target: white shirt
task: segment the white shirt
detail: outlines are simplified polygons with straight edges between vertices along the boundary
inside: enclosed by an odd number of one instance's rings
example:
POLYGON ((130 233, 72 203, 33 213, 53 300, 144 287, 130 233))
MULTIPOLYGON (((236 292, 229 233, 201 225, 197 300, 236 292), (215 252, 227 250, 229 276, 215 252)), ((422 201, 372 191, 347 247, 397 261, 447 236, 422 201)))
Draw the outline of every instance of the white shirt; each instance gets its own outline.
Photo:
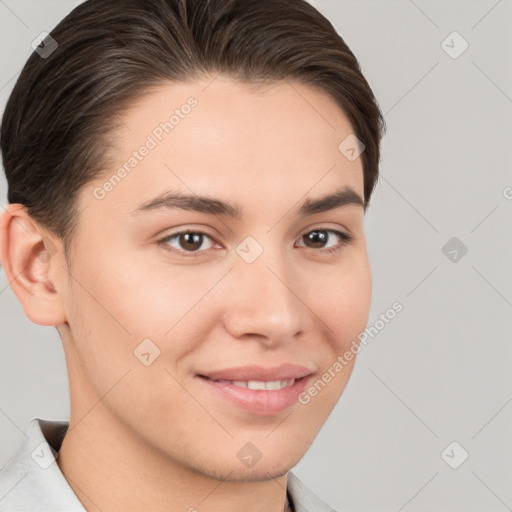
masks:
MULTIPOLYGON (((70 422, 47 420, 35 418, 30 421, 26 432, 27 436, 22 446, 0 471, 0 512, 87 512, 65 478, 55 460, 70 422)), ((312 493, 293 473, 289 472, 287 488, 290 505, 295 512, 336 512, 312 493)))

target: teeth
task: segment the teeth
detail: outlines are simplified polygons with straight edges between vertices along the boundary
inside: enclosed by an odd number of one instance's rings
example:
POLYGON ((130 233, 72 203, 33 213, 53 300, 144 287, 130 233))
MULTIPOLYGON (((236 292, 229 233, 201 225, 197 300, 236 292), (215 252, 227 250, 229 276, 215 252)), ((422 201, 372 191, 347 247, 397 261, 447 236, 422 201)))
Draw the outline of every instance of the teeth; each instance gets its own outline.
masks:
POLYGON ((293 385, 296 379, 288 379, 289 380, 261 381, 257 381, 253 380, 247 381, 233 381, 232 384, 236 386, 243 387, 253 390, 277 390, 293 385))
MULTIPOLYGON (((266 383, 263 381, 248 381, 247 383, 247 387, 252 390, 265 390, 266 388, 266 383)), ((274 382, 276 381, 271 381, 274 382)))

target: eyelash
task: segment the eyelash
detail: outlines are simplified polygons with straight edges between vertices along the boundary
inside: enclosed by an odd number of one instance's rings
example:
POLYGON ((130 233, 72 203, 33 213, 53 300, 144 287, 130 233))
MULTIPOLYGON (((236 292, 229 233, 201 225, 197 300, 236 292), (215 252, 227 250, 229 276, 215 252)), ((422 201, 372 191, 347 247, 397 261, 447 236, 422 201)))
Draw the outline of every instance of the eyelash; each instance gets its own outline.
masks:
MULTIPOLYGON (((179 237, 180 235, 189 233, 192 234, 199 234, 210 238, 215 243, 219 243, 213 237, 202 231, 186 230, 162 237, 157 242, 165 251, 181 255, 184 257, 197 257, 208 250, 190 251, 180 250, 170 247, 166 242, 179 237)), ((325 249, 318 249, 306 247, 307 248, 317 252, 330 253, 334 253, 341 250, 352 242, 354 238, 352 235, 333 229, 314 229, 303 234, 301 238, 304 236, 314 232, 324 232, 337 235, 342 240, 339 244, 331 248, 325 249)))

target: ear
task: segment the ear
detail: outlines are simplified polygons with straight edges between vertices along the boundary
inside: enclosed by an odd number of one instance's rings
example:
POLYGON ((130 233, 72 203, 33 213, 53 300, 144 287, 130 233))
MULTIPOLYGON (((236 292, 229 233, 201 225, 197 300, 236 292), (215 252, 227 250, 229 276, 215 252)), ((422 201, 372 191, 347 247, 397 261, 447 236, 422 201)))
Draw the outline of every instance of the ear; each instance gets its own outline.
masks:
POLYGON ((60 261, 63 252, 57 240, 52 238, 29 216, 25 207, 17 203, 7 205, 0 217, 0 259, 10 285, 21 304, 27 317, 34 323, 45 326, 55 326, 66 321, 60 287, 53 281, 51 276, 61 275, 64 270, 60 261))

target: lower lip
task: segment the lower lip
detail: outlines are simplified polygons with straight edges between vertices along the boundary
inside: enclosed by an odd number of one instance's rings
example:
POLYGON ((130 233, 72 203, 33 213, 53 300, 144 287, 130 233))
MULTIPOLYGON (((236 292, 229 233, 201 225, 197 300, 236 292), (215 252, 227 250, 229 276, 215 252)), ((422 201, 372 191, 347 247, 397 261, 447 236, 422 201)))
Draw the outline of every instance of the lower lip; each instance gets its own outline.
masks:
POLYGON ((253 390, 224 382, 219 382, 206 378, 198 376, 198 379, 208 386, 208 388, 218 395, 242 409, 250 413, 258 415, 274 415, 282 412, 298 402, 298 396, 303 392, 312 376, 310 375, 296 380, 293 385, 277 390, 253 390))

